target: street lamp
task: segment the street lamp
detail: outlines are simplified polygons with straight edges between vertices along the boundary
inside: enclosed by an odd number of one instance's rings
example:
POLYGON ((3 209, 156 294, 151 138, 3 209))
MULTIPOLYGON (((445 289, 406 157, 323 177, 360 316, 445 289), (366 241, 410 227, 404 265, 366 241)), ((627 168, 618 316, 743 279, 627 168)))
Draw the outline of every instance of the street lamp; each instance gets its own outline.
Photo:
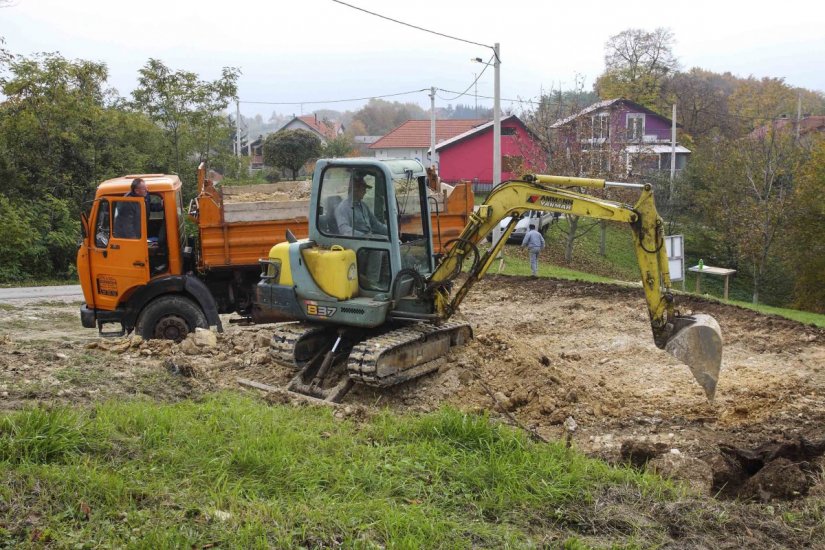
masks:
MULTIPOLYGON (((500 43, 495 43, 493 48, 494 52, 494 109, 493 132, 493 185, 494 187, 501 183, 501 127, 500 120, 501 116, 500 103, 500 43)), ((471 60, 489 66, 490 64, 477 57, 471 60)))

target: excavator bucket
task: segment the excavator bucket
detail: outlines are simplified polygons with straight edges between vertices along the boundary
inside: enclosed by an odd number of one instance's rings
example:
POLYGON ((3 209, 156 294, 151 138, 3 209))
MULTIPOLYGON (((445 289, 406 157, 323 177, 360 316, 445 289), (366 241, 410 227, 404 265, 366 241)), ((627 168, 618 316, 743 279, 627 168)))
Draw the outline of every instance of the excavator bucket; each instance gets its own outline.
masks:
POLYGON ((674 321, 674 331, 665 346, 665 350, 689 366, 694 377, 704 390, 709 400, 712 401, 715 393, 721 365, 722 347, 723 343, 720 328, 716 320, 712 316, 704 314, 697 314, 691 316, 677 317, 674 321))

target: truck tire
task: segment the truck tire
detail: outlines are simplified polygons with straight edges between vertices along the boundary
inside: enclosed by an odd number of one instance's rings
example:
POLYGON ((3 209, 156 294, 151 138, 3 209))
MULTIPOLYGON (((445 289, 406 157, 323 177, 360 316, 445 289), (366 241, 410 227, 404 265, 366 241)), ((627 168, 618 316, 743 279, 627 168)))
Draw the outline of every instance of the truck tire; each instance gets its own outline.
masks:
POLYGON ((172 295, 158 297, 145 306, 138 318, 135 328, 135 333, 146 339, 166 339, 180 342, 191 332, 198 328, 209 328, 206 316, 199 306, 191 300, 183 296, 172 295))

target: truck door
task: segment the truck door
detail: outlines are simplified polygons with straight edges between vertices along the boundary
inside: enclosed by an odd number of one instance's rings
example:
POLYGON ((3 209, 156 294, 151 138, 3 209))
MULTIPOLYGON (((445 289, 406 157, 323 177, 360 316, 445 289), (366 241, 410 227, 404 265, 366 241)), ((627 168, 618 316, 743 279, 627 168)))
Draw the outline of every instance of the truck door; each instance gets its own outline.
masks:
POLYGON ((110 197, 99 201, 96 216, 92 229, 90 255, 92 286, 96 308, 104 310, 114 310, 127 292, 146 283, 149 279, 148 247, 146 238, 147 226, 144 200, 140 197, 110 197))

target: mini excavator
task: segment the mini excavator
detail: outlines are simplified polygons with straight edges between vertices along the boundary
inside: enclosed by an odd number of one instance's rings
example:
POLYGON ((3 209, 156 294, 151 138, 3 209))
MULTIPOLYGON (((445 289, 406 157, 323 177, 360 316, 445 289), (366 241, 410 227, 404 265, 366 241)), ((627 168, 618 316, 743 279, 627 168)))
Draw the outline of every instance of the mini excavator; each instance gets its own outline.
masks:
POLYGON ((705 314, 683 315, 678 312, 671 288, 661 217, 657 214, 651 185, 614 182, 597 179, 532 174, 496 185, 460 234, 441 244, 442 255, 433 254, 433 225, 438 223, 439 197, 418 160, 373 158, 319 160, 315 166, 309 215, 309 238, 300 240, 291 236, 271 249, 268 258, 260 260, 262 272, 252 313, 255 322, 276 322, 270 350, 275 359, 298 368, 288 390, 337 403, 357 383, 386 388, 426 374, 439 366, 435 360, 472 338, 471 325, 451 319, 469 290, 485 275, 524 211, 537 210, 625 223, 630 225, 655 344, 688 365, 709 399, 714 397, 721 363, 722 333, 714 318, 705 314), (640 196, 633 206, 586 195, 575 188, 632 187, 640 196), (508 217, 510 222, 501 238, 485 251, 478 249, 485 236, 508 217))

